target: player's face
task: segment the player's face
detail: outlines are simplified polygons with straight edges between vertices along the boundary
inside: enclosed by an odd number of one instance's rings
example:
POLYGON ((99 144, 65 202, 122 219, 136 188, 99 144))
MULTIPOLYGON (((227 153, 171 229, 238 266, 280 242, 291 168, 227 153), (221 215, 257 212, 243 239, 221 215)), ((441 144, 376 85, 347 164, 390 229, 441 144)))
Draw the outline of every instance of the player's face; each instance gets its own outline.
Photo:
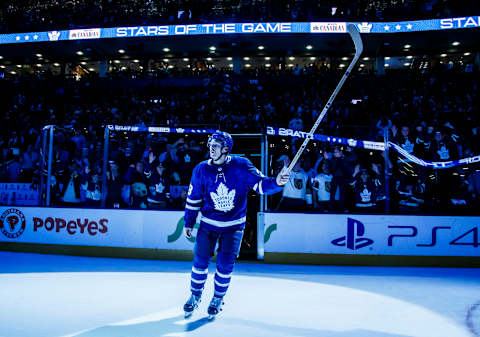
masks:
POLYGON ((224 152, 223 151, 223 145, 220 141, 214 140, 212 140, 209 147, 209 152, 210 158, 214 161, 215 161, 219 160, 224 152))

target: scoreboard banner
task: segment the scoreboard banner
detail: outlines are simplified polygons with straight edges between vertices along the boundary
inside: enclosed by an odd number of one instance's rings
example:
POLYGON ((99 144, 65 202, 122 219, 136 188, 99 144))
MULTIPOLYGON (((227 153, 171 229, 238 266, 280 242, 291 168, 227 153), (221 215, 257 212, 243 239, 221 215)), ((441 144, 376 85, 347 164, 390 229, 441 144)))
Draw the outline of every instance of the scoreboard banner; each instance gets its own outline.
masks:
POLYGON ((480 27, 480 16, 463 17, 408 21, 384 22, 269 22, 243 23, 213 23, 178 25, 159 25, 101 28, 92 28, 22 33, 0 34, 0 44, 9 44, 39 42, 50 42, 66 40, 81 40, 115 38, 127 38, 131 37, 138 38, 169 36, 239 34, 309 34, 346 33, 346 24, 356 24, 362 34, 398 33, 428 31, 439 31, 455 29, 468 29, 480 27))

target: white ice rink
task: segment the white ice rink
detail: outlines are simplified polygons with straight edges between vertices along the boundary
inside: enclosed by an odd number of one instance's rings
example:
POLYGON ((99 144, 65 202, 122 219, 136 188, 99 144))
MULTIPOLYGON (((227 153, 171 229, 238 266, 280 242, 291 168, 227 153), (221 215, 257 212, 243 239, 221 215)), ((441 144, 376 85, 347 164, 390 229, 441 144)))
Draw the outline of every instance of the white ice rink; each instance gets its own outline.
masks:
POLYGON ((224 309, 215 320, 209 322, 205 313, 213 291, 212 280, 215 265, 211 265, 209 279, 200 307, 189 320, 184 320, 182 307, 188 297, 191 262, 180 262, 95 258, 0 252, 0 337, 55 336, 109 337, 186 336, 256 336, 383 337, 477 337, 480 330, 480 269, 353 267, 341 267, 266 265, 259 263, 238 263, 225 302, 224 309))

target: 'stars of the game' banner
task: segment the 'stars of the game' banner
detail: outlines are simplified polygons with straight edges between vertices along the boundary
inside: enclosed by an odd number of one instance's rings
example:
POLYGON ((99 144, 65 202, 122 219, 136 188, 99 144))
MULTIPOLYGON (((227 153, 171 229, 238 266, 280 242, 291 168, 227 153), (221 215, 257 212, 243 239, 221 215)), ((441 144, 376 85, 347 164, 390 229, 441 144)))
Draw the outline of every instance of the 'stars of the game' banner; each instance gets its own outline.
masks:
POLYGON ((168 36, 210 35, 229 34, 284 34, 309 33, 313 34, 330 33, 346 33, 346 27, 349 23, 357 25, 361 33, 397 33, 427 31, 438 31, 456 29, 468 29, 480 27, 480 16, 467 16, 463 17, 425 20, 386 22, 260 22, 234 23, 213 23, 178 25, 158 25, 103 28, 92 28, 22 33, 0 34, 0 44, 7 44, 71 40, 81 40, 115 38, 140 38, 168 36))

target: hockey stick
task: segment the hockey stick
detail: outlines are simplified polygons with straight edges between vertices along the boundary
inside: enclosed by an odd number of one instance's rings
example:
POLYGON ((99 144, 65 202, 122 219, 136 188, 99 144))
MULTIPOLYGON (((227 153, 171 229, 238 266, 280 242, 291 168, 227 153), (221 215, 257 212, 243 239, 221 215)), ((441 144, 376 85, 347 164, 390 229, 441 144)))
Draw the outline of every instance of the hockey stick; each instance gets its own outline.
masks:
POLYGON ((344 83, 348 77, 363 51, 363 45, 360 34, 357 28, 354 24, 347 24, 347 30, 350 36, 354 43, 355 49, 355 55, 353 59, 341 79, 316 121, 303 143, 288 167, 285 174, 289 174, 295 165, 308 144, 309 140, 313 138, 313 135, 330 107, 336 96, 342 87, 344 83))

